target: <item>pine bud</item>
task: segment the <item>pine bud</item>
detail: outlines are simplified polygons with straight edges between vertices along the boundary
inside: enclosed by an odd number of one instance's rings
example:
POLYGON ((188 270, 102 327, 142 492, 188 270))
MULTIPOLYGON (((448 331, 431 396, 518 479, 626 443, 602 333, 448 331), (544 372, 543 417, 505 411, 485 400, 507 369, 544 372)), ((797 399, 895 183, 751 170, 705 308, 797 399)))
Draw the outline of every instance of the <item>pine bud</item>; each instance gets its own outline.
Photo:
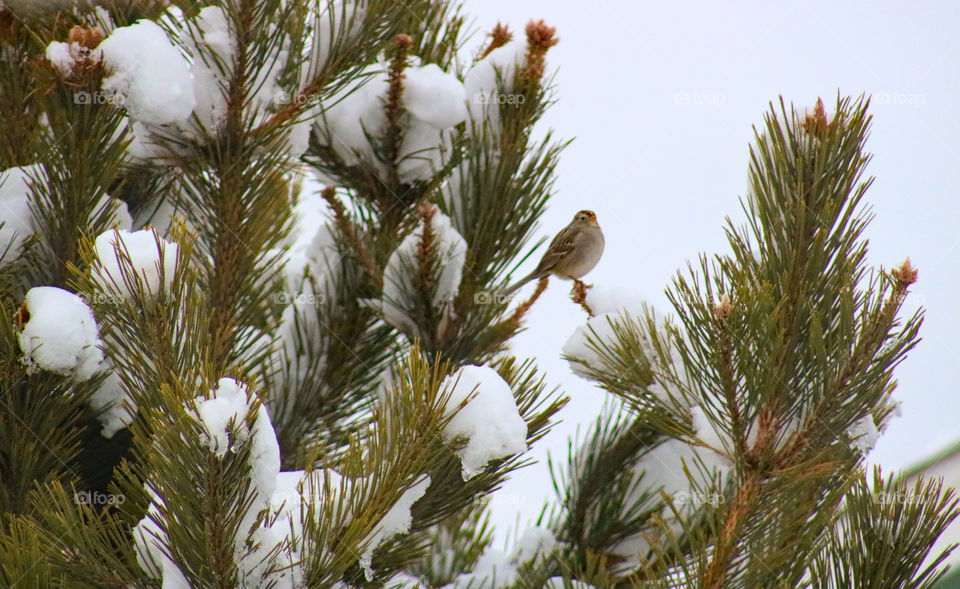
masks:
POLYGON ((918 277, 918 270, 912 266, 909 258, 908 257, 901 266, 891 271, 891 274, 897 282, 897 286, 901 288, 905 288, 916 282, 918 277))
POLYGON ((830 123, 827 119, 822 99, 818 98, 815 105, 812 113, 806 114, 805 119, 801 125, 807 133, 816 137, 822 136, 830 127, 830 123))
POLYGON ((559 38, 555 36, 556 29, 546 25, 544 21, 530 21, 526 28, 526 32, 528 44, 526 59, 526 66, 523 72, 523 76, 529 79, 539 80, 543 75, 545 68, 545 56, 548 49, 559 42, 559 38))
POLYGON ((498 22, 489 35, 491 38, 490 44, 480 53, 478 59, 483 59, 496 49, 503 46, 513 39, 513 35, 505 24, 498 22))
POLYGON ((732 305, 730 297, 727 293, 723 293, 720 297, 718 305, 713 306, 712 312, 721 321, 725 321, 732 310, 732 305))
POLYGON ((94 49, 103 41, 104 37, 102 30, 98 27, 94 27, 90 29, 85 29, 78 25, 74 25, 70 30, 68 34, 68 43, 72 44, 76 43, 88 49, 94 49))

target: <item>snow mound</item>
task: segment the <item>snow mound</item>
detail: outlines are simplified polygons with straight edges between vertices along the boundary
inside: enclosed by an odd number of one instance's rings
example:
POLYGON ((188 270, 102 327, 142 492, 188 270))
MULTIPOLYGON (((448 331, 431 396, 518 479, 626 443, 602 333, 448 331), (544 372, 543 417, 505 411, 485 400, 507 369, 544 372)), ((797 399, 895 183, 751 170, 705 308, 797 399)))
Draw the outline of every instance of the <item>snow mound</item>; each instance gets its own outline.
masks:
POLYGON ((81 380, 87 380, 97 372, 103 359, 98 326, 92 311, 85 301, 75 294, 56 287, 33 287, 27 292, 24 305, 29 317, 19 335, 19 345, 24 355, 21 360, 31 370, 41 369, 66 376, 73 376, 81 380))
POLYGON ((134 292, 124 281, 121 267, 132 270, 141 280, 143 286, 147 292, 155 295, 161 292, 168 292, 172 284, 177 261, 178 248, 176 244, 160 238, 156 231, 151 229, 132 232, 123 230, 110 230, 99 235, 95 240, 94 251, 96 258, 92 271, 94 281, 107 292, 113 292, 115 287, 123 297, 133 300, 134 292), (129 255, 129 261, 125 259, 129 255))
POLYGON ((134 400, 123 391, 119 374, 111 370, 100 387, 90 398, 90 405, 97 413, 102 426, 101 435, 106 438, 112 438, 117 432, 126 427, 132 422, 137 406, 134 400))
POLYGON ((44 178, 44 169, 39 163, 27 166, 13 167, 0 172, 0 231, 0 256, 8 249, 13 255, 17 254, 25 239, 34 233, 34 225, 30 205, 32 194, 30 187, 31 178, 36 179, 44 178))
MULTIPOLYGON (((404 119, 403 141, 399 150, 398 174, 401 182, 409 184, 429 179, 442 167, 443 158, 450 150, 449 130, 467 118, 466 92, 462 83, 452 74, 445 72, 433 63, 422 66, 413 65, 404 70, 402 104, 408 115, 404 119)), ((374 148, 388 130, 384 105, 389 89, 388 73, 382 64, 367 66, 363 73, 363 81, 345 88, 325 102, 320 122, 322 136, 328 136, 334 149, 347 165, 353 166, 362 164, 385 175, 385 163, 377 158, 374 148)))
POLYGON ((377 547, 385 541, 399 534, 408 534, 412 521, 411 509, 414 503, 422 497, 431 483, 431 478, 427 475, 423 475, 419 480, 406 490, 379 523, 368 539, 367 549, 360 558, 360 564, 363 569, 368 580, 372 580, 374 576, 371 568, 373 553, 377 547))
POLYGON ((117 97, 117 101, 124 105, 131 118, 142 123, 163 124, 184 121, 190 116, 196 104, 193 81, 188 62, 173 44, 160 26, 150 20, 142 19, 131 25, 115 29, 97 48, 103 52, 104 61, 111 73, 103 81, 103 90, 117 97))
POLYGON ((457 412, 445 429, 444 436, 447 442, 466 438, 466 445, 458 451, 461 461, 463 479, 467 480, 480 473, 490 461, 506 458, 527 450, 527 425, 520 414, 509 384, 492 368, 472 365, 462 367, 456 374, 446 378, 441 386, 441 391, 451 391, 445 412, 447 416, 457 412))

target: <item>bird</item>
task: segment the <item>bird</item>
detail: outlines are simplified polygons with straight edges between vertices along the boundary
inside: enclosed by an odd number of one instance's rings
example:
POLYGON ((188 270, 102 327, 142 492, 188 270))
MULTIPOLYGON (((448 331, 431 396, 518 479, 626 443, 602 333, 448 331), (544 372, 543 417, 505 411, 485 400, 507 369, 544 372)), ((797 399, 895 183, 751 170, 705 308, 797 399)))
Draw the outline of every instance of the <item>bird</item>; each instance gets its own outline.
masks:
POLYGON ((551 275, 570 280, 578 280, 592 270, 601 258, 605 243, 603 234, 594 212, 590 210, 582 210, 577 212, 570 224, 560 231, 552 241, 535 270, 507 289, 505 293, 509 295, 529 282, 551 275))

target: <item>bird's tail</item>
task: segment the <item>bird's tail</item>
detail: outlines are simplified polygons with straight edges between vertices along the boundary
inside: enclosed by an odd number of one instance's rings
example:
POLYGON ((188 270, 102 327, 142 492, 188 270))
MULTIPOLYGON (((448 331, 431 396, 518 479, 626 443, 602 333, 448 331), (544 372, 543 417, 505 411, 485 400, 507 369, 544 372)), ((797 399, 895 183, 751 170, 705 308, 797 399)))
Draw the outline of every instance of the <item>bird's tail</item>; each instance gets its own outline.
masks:
POLYGON ((512 295, 516 291, 529 282, 539 277, 536 272, 532 272, 534 273, 529 274, 510 287, 503 292, 507 295, 512 295))

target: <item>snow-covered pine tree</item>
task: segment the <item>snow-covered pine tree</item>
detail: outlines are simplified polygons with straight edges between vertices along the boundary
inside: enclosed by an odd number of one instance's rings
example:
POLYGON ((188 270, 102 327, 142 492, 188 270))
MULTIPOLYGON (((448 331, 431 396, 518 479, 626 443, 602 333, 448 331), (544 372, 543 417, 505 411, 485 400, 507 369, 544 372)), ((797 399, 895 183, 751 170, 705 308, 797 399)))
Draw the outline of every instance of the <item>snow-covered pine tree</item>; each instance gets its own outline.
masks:
POLYGON ((501 26, 465 60, 464 19, 450 2, 228 0, 208 3, 106 2, 69 9, 40 2, 0 7, 3 245, 0 310, 5 316, 0 427, 0 586, 153 587, 380 586, 423 560, 444 531, 471 521, 477 529, 461 539, 472 555, 450 565, 449 577, 470 570, 491 539, 484 527, 483 502, 546 431, 565 399, 547 388, 532 362, 516 360, 505 351, 532 301, 515 309, 493 292, 525 252, 550 193, 561 141, 530 136, 550 98, 545 54, 556 41, 552 28, 534 21, 517 37, 501 26), (501 105, 498 92, 517 99, 501 105))
POLYGON ((872 214, 863 199, 872 179, 863 177, 870 157, 864 148, 870 124, 867 99, 838 98, 830 114, 819 99, 813 108, 798 110, 782 101, 772 106, 751 147, 744 224, 726 220, 730 253, 703 257, 676 276, 666 291, 674 313, 668 316, 599 287, 575 297, 592 317, 569 340, 563 350, 574 372, 612 393, 613 402, 563 465, 554 469, 559 505, 543 518, 558 539, 554 557, 577 577, 601 586, 689 587, 932 587, 945 571, 944 554, 928 554, 934 541, 958 514, 954 491, 933 480, 909 485, 896 477, 865 473, 864 457, 895 410, 893 370, 917 343, 923 311, 901 318, 901 306, 918 273, 908 260, 891 270, 872 270, 866 265, 867 242, 863 235, 872 214))
POLYGON ((940 572, 938 554, 923 564, 932 541, 958 513, 951 493, 930 482, 909 489, 894 479, 863 475, 863 452, 891 412, 892 370, 916 342, 920 316, 898 319, 899 306, 916 273, 910 266, 870 274, 865 267, 864 145, 869 120, 864 101, 839 100, 834 113, 771 111, 752 152, 746 227, 728 226, 732 253, 702 262, 669 288, 675 320, 617 298, 600 286, 575 296, 592 317, 563 349, 576 371, 613 394, 610 408, 557 470, 558 499, 507 555, 492 549, 484 499, 524 460, 524 451, 545 434, 564 401, 530 362, 511 357, 508 345, 546 281, 525 301, 498 295, 523 257, 547 202, 562 141, 530 134, 552 97, 545 56, 557 39, 552 28, 534 21, 517 37, 500 25, 470 54, 459 5, 439 0, 287 0, 18 2, 0 6, 0 312, 11 319, 0 326, 0 584, 13 587, 550 587, 592 586, 870 587, 929 586, 940 572))

